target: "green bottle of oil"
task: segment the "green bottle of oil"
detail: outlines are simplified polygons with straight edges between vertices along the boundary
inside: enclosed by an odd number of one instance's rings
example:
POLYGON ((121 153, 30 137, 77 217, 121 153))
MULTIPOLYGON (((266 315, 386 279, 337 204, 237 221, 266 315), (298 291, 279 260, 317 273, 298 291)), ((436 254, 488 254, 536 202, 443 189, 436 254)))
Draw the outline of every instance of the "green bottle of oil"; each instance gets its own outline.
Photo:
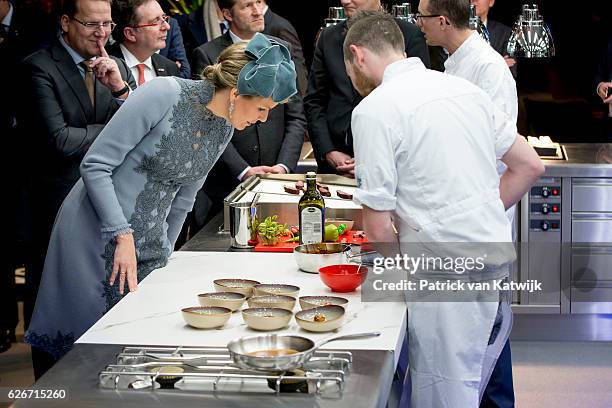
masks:
POLYGON ((306 175, 306 191, 300 200, 298 205, 300 233, 300 244, 312 244, 324 242, 324 217, 325 205, 324 200, 317 188, 316 183, 316 173, 309 171, 306 175))

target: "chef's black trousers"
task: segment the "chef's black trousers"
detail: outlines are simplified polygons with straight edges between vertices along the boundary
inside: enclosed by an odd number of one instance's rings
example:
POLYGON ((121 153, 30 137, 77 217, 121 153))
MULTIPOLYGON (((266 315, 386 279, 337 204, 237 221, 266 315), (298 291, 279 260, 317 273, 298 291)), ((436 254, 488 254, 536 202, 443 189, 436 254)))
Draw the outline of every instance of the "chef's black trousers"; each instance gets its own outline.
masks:
POLYGON ((512 371, 512 362, 511 355, 510 342, 508 339, 498 359, 484 393, 481 401, 480 408, 513 408, 515 405, 512 371))

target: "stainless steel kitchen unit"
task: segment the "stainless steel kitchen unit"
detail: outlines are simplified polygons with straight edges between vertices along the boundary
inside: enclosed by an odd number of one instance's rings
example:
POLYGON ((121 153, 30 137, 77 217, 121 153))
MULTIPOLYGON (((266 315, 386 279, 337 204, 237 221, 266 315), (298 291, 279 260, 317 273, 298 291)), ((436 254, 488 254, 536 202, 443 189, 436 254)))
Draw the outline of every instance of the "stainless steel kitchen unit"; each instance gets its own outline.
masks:
POLYGON ((522 200, 520 206, 520 267, 515 278, 523 283, 532 278, 542 282, 542 291, 529 293, 521 291, 515 299, 515 313, 548 313, 567 314, 612 313, 612 145, 569 144, 564 146, 567 156, 565 161, 545 161, 546 173, 522 200))

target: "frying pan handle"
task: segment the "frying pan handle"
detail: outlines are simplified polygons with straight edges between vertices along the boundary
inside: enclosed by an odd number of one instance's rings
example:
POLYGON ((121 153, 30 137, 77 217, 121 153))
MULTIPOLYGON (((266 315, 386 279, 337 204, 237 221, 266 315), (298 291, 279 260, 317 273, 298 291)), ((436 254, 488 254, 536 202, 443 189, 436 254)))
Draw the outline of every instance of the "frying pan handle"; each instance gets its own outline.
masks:
POLYGON ((362 252, 354 254, 348 255, 347 254, 347 259, 351 259, 365 256, 375 254, 378 252, 376 251, 368 251, 366 252, 362 252))
POLYGON ((328 343, 333 341, 346 340, 350 340, 363 338, 376 337, 380 336, 381 332, 365 332, 363 333, 359 333, 351 334, 335 337, 325 340, 321 341, 316 347, 317 349, 322 346, 328 343))

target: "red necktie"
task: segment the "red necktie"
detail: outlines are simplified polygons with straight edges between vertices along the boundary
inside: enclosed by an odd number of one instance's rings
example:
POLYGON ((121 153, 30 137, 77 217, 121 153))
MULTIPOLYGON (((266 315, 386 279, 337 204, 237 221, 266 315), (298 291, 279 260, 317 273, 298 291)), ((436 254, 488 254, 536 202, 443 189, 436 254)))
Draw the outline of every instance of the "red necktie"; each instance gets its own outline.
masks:
POLYGON ((139 86, 145 83, 145 74, 144 72, 145 68, 145 64, 144 64, 140 63, 142 64, 137 64, 138 74, 138 80, 137 85, 139 86))

